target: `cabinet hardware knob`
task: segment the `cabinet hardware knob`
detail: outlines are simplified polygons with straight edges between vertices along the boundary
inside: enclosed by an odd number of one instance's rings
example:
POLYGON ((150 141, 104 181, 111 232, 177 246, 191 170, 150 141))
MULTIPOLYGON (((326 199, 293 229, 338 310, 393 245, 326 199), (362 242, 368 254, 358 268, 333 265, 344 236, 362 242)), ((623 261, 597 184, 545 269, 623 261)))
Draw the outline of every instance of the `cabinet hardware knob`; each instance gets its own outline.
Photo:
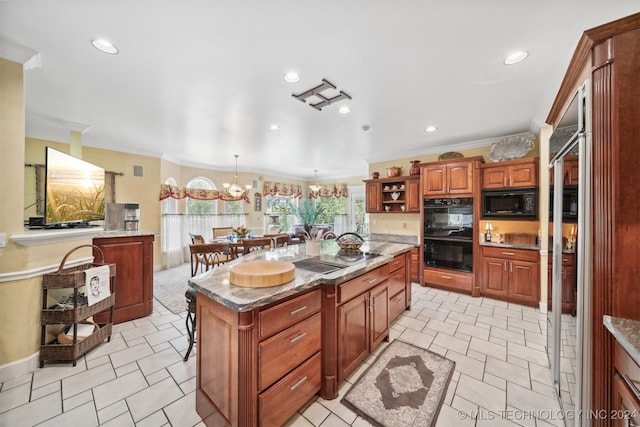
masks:
POLYGON ((368 279, 366 282, 369 284, 373 283, 378 280, 376 279, 378 278, 370 278, 372 279, 368 279))
POLYGON ((307 376, 304 376, 294 384, 291 387, 290 385, 290 390, 292 391, 298 387, 307 380, 307 376))
POLYGON ((305 306, 300 307, 291 311, 290 314, 292 316, 301 312, 307 309, 308 308, 305 304, 305 306))
POLYGON ((307 335, 307 332, 303 332, 295 337, 290 339, 290 343, 293 343, 301 339, 307 335))
POLYGON ((502 255, 512 256, 515 255, 514 253, 510 252, 502 252, 502 255))

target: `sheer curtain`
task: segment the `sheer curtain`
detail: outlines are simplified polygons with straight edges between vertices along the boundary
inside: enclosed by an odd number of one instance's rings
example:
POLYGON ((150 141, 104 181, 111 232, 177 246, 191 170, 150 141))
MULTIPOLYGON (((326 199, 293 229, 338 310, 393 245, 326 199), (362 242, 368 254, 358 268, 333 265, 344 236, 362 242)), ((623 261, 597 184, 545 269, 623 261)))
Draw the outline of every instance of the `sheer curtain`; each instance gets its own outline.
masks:
POLYGON ((162 217, 161 232, 162 242, 162 251, 165 268, 171 268, 176 267, 189 260, 189 246, 191 242, 189 234, 198 234, 204 237, 205 241, 212 240, 212 227, 236 227, 246 223, 248 214, 164 214, 162 217))

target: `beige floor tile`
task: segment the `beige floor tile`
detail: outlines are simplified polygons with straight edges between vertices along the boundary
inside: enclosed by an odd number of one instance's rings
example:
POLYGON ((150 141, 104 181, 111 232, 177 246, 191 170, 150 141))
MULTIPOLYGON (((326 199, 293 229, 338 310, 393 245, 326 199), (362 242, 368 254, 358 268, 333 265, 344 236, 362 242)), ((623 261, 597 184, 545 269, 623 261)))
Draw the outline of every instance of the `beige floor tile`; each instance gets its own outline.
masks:
POLYGON ((466 375, 461 375, 456 392, 456 395, 464 398, 479 405, 481 407, 495 412, 502 411, 506 408, 506 393, 505 391, 466 375))
POLYGON ((80 424, 84 427, 88 427, 99 426, 98 421, 94 406, 92 402, 88 402, 69 411, 67 411, 51 419, 47 420, 46 425, 48 427, 67 427, 80 424))
POLYGON ((126 399, 128 405, 133 418, 136 423, 182 397, 183 395, 180 389, 170 377, 162 381, 134 394, 126 399))
POLYGON ((165 407, 164 406, 164 411, 172 426, 191 426, 196 424, 202 420, 194 410, 195 406, 195 392, 192 392, 165 407))
POLYGON ((148 385, 144 377, 140 371, 135 371, 118 378, 114 380, 98 386, 93 389, 95 405, 98 410, 103 409, 138 392, 148 387, 148 385))
MULTIPOLYGON (((0 413, 4 412, 25 404, 30 401, 31 390, 31 386, 28 382, 24 384, 14 387, 0 393, 0 413)), ((42 389, 49 386, 47 386, 40 388, 42 389)), ((59 386, 57 388, 59 391, 59 386)), ((55 383, 53 383, 54 387, 55 383)))
POLYGON ((72 376, 62 380, 62 395, 64 399, 66 399, 79 393, 83 392, 101 384, 103 384, 116 378, 115 372, 113 368, 110 364, 105 364, 72 376))
POLYGON ((141 342, 141 343, 113 353, 110 356, 114 368, 118 368, 131 362, 135 362, 148 356, 154 353, 153 351, 146 341, 141 342))
POLYGON ((302 416, 308 420, 313 426, 320 426, 331 413, 326 407, 322 405, 317 402, 314 402, 306 408, 302 413, 302 416))
POLYGON ((62 413, 62 401, 60 393, 53 393, 42 398, 20 406, 0 414, 0 426, 30 426, 38 424, 54 417, 62 413))

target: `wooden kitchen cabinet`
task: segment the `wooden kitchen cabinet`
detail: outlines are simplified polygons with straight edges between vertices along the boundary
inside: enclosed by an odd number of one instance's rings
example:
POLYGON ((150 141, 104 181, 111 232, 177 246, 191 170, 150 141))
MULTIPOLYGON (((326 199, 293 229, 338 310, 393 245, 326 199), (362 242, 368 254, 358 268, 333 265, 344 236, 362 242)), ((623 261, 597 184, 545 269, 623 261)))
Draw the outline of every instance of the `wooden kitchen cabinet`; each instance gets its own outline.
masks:
MULTIPOLYGON (((117 278, 117 291, 115 297, 115 302, 113 318, 113 323, 115 324, 151 315, 153 311, 153 235, 133 235, 116 237, 94 238, 92 244, 100 248, 104 256, 104 263, 116 264, 117 278)), ((108 323, 110 313, 103 312, 95 315, 93 320, 99 323, 108 323)), ((94 249, 94 257, 99 254, 94 249)))
POLYGON ((420 213, 419 176, 408 176, 406 177, 399 177, 370 180, 365 180, 366 196, 366 213, 420 213))
MULTIPOLYGON (((578 155, 568 155, 564 157, 563 172, 564 176, 563 181, 563 185, 578 185, 579 181, 579 176, 578 155)), ((550 179, 550 185, 554 187, 554 172, 555 168, 551 168, 549 173, 550 179)))
POLYGON ((410 256, 410 281, 416 283, 420 283, 419 273, 420 265, 420 251, 418 247, 411 249, 410 256))
POLYGON ((411 303, 411 282, 408 277, 408 254, 402 254, 394 256, 394 260, 389 263, 390 268, 388 284, 389 304, 389 323, 391 323, 406 309, 410 307, 411 303))
POLYGON ((482 189, 512 188, 523 187, 533 187, 538 186, 538 158, 525 158, 516 160, 484 164, 481 166, 482 184, 482 189))
POLYGON ((480 291, 482 295, 491 296, 510 301, 534 306, 538 304, 540 290, 539 269, 539 256, 538 251, 507 248, 482 246, 482 263, 480 285, 480 291))
POLYGON ((321 343, 321 290, 315 289, 271 305, 244 312, 236 312, 199 292, 197 300, 197 328, 198 340, 196 390, 196 409, 207 425, 264 426, 278 426, 283 424, 302 406, 320 390, 322 358, 321 343))
MULTIPOLYGON (((566 313, 574 315, 576 311, 575 300, 576 273, 575 270, 575 253, 563 253, 562 258, 562 313, 566 313)), ((552 264, 553 258, 549 255, 548 270, 548 298, 547 302, 549 309, 551 309, 552 299, 551 301, 552 287, 552 264)))
POLYGON ((389 301, 387 281, 384 281, 370 290, 352 299, 338 307, 338 334, 339 338, 338 345, 338 381, 345 379, 373 350, 388 334, 389 320, 388 307, 389 301))
POLYGON ((423 197, 450 196, 454 197, 466 195, 472 196, 473 191, 474 171, 482 160, 481 156, 467 159, 454 161, 444 161, 421 164, 421 171, 422 193, 423 197))
POLYGON ((428 267, 423 268, 423 279, 425 284, 435 286, 439 288, 460 292, 471 293, 473 284, 473 277, 472 273, 457 271, 442 268, 428 267))
POLYGON ((640 367, 631 357, 620 344, 616 340, 614 351, 614 360, 615 372, 613 386, 613 409, 612 414, 615 414, 615 419, 611 419, 613 426, 618 427, 635 426, 640 425, 640 367))

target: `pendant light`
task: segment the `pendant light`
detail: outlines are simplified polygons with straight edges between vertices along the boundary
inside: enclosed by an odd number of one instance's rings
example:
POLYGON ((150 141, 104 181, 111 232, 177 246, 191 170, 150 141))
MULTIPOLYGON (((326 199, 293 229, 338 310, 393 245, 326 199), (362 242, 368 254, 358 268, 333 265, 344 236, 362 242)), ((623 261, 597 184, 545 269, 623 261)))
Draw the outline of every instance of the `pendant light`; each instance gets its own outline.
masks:
POLYGON ((238 198, 246 191, 247 191, 253 187, 249 184, 245 185, 246 190, 241 187, 238 182, 238 159, 239 155, 235 154, 234 156, 236 160, 235 173, 233 181, 230 183, 223 183, 223 187, 225 188, 227 194, 234 198, 238 198))
POLYGON ((319 192, 322 187, 318 184, 317 169, 315 171, 315 184, 309 185, 309 189, 313 192, 319 192))

